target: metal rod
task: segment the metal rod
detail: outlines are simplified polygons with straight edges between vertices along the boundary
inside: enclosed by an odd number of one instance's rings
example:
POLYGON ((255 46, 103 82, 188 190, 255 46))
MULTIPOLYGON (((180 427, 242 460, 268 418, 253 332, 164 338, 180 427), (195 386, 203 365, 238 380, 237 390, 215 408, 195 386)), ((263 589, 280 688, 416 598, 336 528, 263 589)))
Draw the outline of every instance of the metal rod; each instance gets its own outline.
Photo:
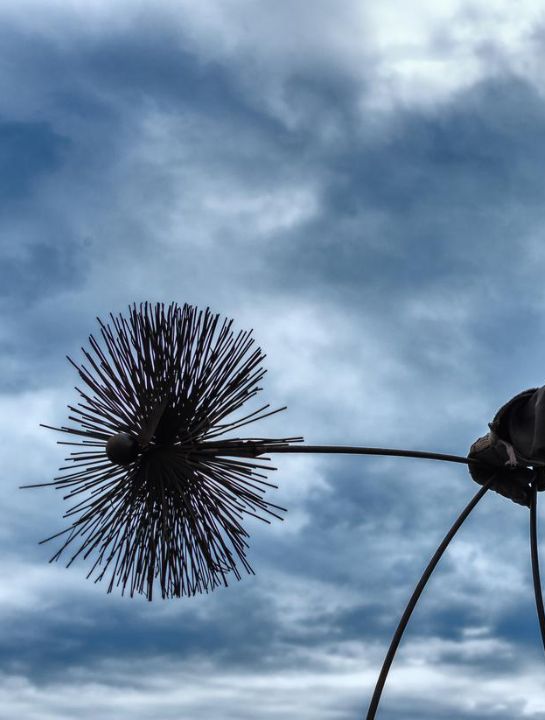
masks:
POLYGON ((421 458, 460 463, 465 464, 469 464, 473 461, 466 457, 440 453, 435 453, 423 451, 416 451, 399 449, 344 446, 314 445, 300 446, 295 445, 287 447, 280 447, 273 452, 288 453, 329 453, 350 454, 373 455, 380 455, 415 458, 421 458))
POLYGON ((392 663, 404 632, 414 609, 426 584, 444 552, 460 527, 471 512, 490 487, 494 479, 493 475, 475 495, 458 517, 436 551, 421 577, 407 605, 395 632, 387 652, 369 707, 366 720, 374 720, 384 686, 392 663))
POLYGON ((288 445, 267 445, 266 441, 244 441, 240 443, 227 443, 223 446, 219 443, 201 443, 198 448, 199 453, 207 453, 221 455, 240 455, 246 452, 251 455, 260 455, 272 453, 314 453, 372 455, 430 459, 435 460, 452 462, 469 465, 473 463, 482 464, 479 460, 457 455, 400 449, 351 446, 321 445, 304 445, 300 444, 288 445))
POLYGON ((537 480, 533 480, 530 507, 530 543, 533 581, 536 606, 542 641, 545 650, 545 612, 542 594, 540 577, 537 532, 537 480))

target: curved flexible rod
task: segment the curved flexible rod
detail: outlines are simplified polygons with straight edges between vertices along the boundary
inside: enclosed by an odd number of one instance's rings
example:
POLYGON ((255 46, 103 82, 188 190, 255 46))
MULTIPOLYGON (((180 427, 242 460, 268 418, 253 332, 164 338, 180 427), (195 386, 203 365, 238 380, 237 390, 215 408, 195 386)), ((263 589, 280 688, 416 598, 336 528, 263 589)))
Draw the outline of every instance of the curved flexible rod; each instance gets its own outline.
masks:
POLYGON ((396 652, 411 615, 426 584, 444 552, 458 530, 474 508, 493 483, 495 476, 492 476, 476 494, 460 514, 437 549, 421 577, 407 605, 389 646, 369 707, 366 720, 374 720, 384 686, 396 652))
POLYGON ((537 479, 532 484, 532 490, 530 506, 530 543, 533 581, 537 612, 541 634, 542 641, 545 649, 545 611, 543 601, 540 578, 538 550, 537 529, 537 479))

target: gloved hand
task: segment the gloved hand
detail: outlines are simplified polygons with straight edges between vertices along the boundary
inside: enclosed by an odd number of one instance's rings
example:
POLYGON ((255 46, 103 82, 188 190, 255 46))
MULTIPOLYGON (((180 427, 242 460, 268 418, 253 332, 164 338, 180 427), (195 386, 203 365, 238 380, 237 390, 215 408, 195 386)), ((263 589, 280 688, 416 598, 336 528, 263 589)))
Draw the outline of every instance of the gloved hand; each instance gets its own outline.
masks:
MULTIPOLYGON (((530 487, 536 476, 535 468, 545 468, 545 386, 521 392, 502 406, 490 424, 490 432, 473 443, 467 456, 481 462, 469 464, 470 475, 478 483, 482 485, 493 475, 497 475, 491 489, 519 504, 530 506, 530 487)), ((538 490, 545 489, 545 473, 539 471, 538 490)))

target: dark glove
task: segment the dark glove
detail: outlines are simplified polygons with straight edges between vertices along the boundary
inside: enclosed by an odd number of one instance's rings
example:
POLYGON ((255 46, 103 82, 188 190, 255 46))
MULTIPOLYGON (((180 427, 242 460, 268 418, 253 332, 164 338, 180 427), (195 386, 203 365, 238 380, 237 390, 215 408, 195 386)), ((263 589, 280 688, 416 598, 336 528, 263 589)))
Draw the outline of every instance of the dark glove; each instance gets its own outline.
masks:
POLYGON ((530 506, 530 487, 536 476, 535 469, 539 469, 538 490, 545 489, 545 473, 540 469, 545 467, 545 387, 523 391, 503 405, 489 425, 491 431, 485 436, 480 438, 471 446, 468 457, 481 461, 469 464, 470 474, 475 481, 482 485, 495 475, 492 489, 517 503, 530 506))

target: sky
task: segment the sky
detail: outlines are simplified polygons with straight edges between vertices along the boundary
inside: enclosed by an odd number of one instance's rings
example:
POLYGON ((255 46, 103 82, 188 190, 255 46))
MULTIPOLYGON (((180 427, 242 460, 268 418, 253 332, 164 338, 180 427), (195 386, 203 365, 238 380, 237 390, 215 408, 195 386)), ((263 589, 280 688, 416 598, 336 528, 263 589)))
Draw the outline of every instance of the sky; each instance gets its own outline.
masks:
MULTIPOLYGON (((66 502, 52 489, 19 490, 19 485, 51 481, 65 454, 54 434, 38 424, 65 425, 77 378, 65 355, 78 359, 97 320, 141 301, 189 303, 234 319, 236 328, 251 329, 267 357, 262 400, 289 409, 260 423, 260 435, 304 436, 306 443, 387 446, 465 455, 503 403, 520 390, 545 384, 545 3, 538 0, 445 0, 441 3, 353 0, 47 1, 2 2, 0 6, 0 449, 2 464, 0 542, 0 719, 211 720, 353 720, 364 717, 392 632, 424 567, 455 518, 478 489, 464 466, 396 458, 278 455, 269 501, 289 509, 282 523, 245 522, 251 536, 248 557, 256 572, 206 595, 164 601, 122 597, 86 579, 86 564, 47 563, 54 549, 38 542, 62 528, 66 502)), ((527 510, 489 491, 461 529, 433 575, 411 620, 387 683, 378 716, 382 720, 545 719, 544 670, 532 589, 527 510)))

